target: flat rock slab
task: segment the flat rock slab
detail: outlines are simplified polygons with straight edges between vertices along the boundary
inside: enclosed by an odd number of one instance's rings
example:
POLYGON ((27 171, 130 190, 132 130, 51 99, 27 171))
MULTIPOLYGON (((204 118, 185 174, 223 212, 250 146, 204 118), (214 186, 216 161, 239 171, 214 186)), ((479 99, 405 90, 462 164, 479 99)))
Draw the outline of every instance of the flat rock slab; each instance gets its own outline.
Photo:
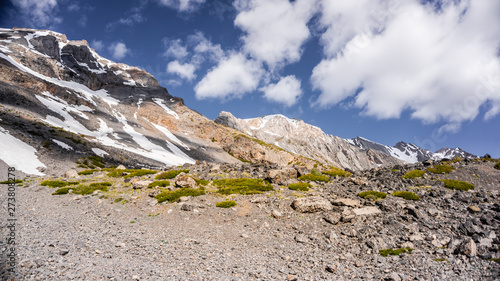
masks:
POLYGON ((352 210, 356 216, 365 215, 372 215, 381 213, 381 210, 376 207, 366 207, 362 208, 354 209, 352 210))
POLYGON ((344 206, 355 207, 360 206, 360 201, 347 198, 340 198, 333 201, 334 206, 335 205, 338 206, 344 206))
POLYGON ((292 208, 296 210, 297 212, 306 213, 312 213, 322 211, 328 211, 333 209, 333 207, 329 201, 319 196, 313 196, 311 197, 304 197, 295 199, 292 203, 292 208))

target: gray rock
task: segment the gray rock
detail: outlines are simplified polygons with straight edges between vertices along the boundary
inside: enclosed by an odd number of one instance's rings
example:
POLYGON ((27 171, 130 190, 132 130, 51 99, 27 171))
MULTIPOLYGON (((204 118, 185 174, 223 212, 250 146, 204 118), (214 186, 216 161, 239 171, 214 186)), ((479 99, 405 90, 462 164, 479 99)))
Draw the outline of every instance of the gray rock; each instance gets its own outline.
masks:
POLYGON ((184 175, 178 175, 175 180, 175 184, 177 187, 184 188, 195 188, 196 186, 196 181, 192 178, 188 176, 184 175))
POLYGON ((381 213, 381 210, 376 207, 363 207, 365 208, 361 208, 353 209, 352 211, 356 216, 367 215, 372 215, 381 213))
POLYGON ((297 211, 297 212, 306 213, 312 213, 322 211, 328 211, 333 209, 333 207, 329 201, 319 196, 313 196, 311 197, 306 197, 296 198, 292 203, 291 207, 297 211))
POLYGON ((271 170, 269 171, 268 172, 266 177, 271 183, 282 184, 290 180, 295 179, 296 179, 298 174, 296 169, 292 167, 283 167, 285 168, 271 170))
POLYGON ((355 207, 360 206, 360 201, 347 198, 341 198, 334 200, 332 203, 337 206, 344 206, 355 207))
POLYGON ((153 182, 149 180, 140 180, 138 181, 137 181, 133 183, 132 184, 133 189, 141 189, 148 188, 149 184, 150 184, 153 182))
POLYGON ((468 238, 470 239, 465 239, 461 244, 458 249, 459 253, 465 255, 469 257, 473 257, 477 255, 477 248, 476 244, 473 239, 468 238))
POLYGON ((64 177, 69 178, 80 178, 80 176, 79 176, 77 171, 75 170, 69 170, 65 172, 64 177))
POLYGON ((401 281, 401 279, 399 275, 400 274, 398 274, 394 272, 392 273, 387 277, 386 276, 385 280, 390 281, 401 281))
POLYGON ((273 210, 271 214, 274 218, 280 218, 282 217, 282 213, 281 212, 277 210, 273 210))
POLYGON ((323 218, 325 221, 334 225, 338 224, 340 222, 341 216, 339 213, 333 212, 335 213, 330 213, 326 214, 323 218))
POLYGON ((187 204, 186 203, 182 204, 182 205, 180 209, 183 211, 193 211, 195 208, 195 206, 191 204, 187 204))

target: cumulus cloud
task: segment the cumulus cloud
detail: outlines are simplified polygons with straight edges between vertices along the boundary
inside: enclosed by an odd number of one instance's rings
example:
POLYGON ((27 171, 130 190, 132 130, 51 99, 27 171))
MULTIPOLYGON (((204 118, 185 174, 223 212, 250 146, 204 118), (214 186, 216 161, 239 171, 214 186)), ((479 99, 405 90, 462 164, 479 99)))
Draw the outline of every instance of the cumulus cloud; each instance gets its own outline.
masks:
POLYGON ((244 45, 244 50, 250 54, 253 58, 265 62, 269 67, 273 69, 287 63, 297 62, 300 58, 302 54, 302 47, 304 43, 310 36, 310 32, 307 24, 313 15, 316 9, 316 1, 312 0, 297 0, 293 2, 286 0, 238 0, 233 4, 239 12, 234 22, 236 26, 243 30, 245 34, 242 38, 244 45))
POLYGON ((187 63, 183 64, 176 60, 171 62, 167 65, 167 72, 175 74, 184 79, 191 80, 193 80, 196 76, 195 74, 196 66, 192 64, 187 63))
POLYGON ((187 47, 182 45, 182 40, 180 39, 171 40, 167 38, 165 38, 164 40, 163 38, 163 43, 166 49, 166 51, 162 55, 169 58, 182 59, 188 55, 187 47))
POLYGON ((91 48, 92 48, 97 51, 98 51, 98 52, 103 50, 104 49, 104 45, 103 41, 99 40, 92 40, 90 44, 91 48))
POLYGON ((160 4, 177 10, 180 12, 190 12, 194 11, 200 7, 205 1, 206 0, 159 0, 160 4))
POLYGON ((282 77, 277 84, 270 84, 266 86, 261 88, 260 91, 264 92, 264 96, 267 100, 284 104, 284 105, 289 107, 297 103, 298 100, 302 94, 301 83, 294 75, 289 75, 291 76, 282 77))
POLYGON ((111 54, 111 55, 114 59, 119 60, 123 59, 126 55, 130 53, 130 51, 123 42, 116 42, 109 46, 108 50, 111 54))
POLYGON ((58 4, 57 0, 13 0, 12 2, 15 7, 20 11, 24 19, 30 26, 35 27, 51 27, 62 22, 62 18, 57 16, 58 10, 58 4))
POLYGON ((490 118, 500 112, 500 61, 498 55, 500 36, 499 1, 442 1, 439 9, 430 4, 423 5, 417 0, 403 0, 398 6, 390 5, 393 1, 375 1, 361 0, 345 1, 322 0, 322 13, 320 21, 326 30, 322 36, 325 58, 314 68, 311 78, 313 88, 321 92, 311 106, 329 107, 347 100, 354 106, 362 109, 364 114, 381 119, 397 118, 405 111, 409 111, 412 117, 427 123, 444 121, 443 131, 454 132, 459 130, 462 122, 476 118, 482 106, 488 109, 485 118, 490 118))
POLYGON ((209 60, 217 62, 224 56, 224 52, 222 49, 220 44, 213 44, 210 40, 206 38, 202 32, 196 32, 195 34, 188 37, 188 43, 193 46, 193 49, 196 54, 202 54, 203 56, 207 56, 209 60))
POLYGON ((230 98, 241 97, 246 93, 256 90, 264 73, 263 72, 261 64, 255 60, 247 59, 242 53, 233 53, 221 60, 216 67, 210 70, 207 74, 195 87, 195 91, 197 99, 214 98, 219 98, 223 99, 230 98))

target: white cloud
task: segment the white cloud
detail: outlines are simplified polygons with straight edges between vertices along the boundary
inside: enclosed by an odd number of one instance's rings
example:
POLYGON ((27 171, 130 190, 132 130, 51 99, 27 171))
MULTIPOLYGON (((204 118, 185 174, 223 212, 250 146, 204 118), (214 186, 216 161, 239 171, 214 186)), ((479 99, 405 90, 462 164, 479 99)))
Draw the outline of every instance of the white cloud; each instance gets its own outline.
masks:
POLYGON ((216 67, 209 71, 207 75, 195 86, 195 91, 197 99, 214 98, 219 98, 223 99, 228 98, 242 97, 246 93, 256 90, 263 75, 262 65, 256 61, 247 59, 242 53, 233 53, 226 58, 222 59, 216 67))
POLYGON ((160 4, 177 10, 180 12, 190 12, 194 11, 199 8, 199 6, 205 2, 205 0, 159 0, 160 4))
POLYGON ((62 18, 57 16, 58 4, 57 0, 13 0, 12 2, 16 8, 18 8, 22 14, 24 19, 30 26, 37 27, 51 27, 62 22, 62 18))
POLYGON ((102 51, 104 47, 104 45, 103 41, 99 40, 93 40, 90 44, 91 48, 92 48, 98 52, 102 51))
POLYGON ((109 46, 108 50, 111 54, 114 59, 119 60, 123 59, 126 55, 130 53, 130 51, 123 42, 116 42, 109 46))
POLYGON ((204 36, 203 32, 196 32, 195 34, 188 37, 188 42, 194 46, 193 51, 198 54, 202 54, 207 57, 211 60, 217 62, 224 56, 224 52, 222 49, 220 44, 214 44, 204 36))
POLYGON ((328 29, 322 36, 326 57, 314 68, 311 80, 313 88, 322 92, 312 105, 326 107, 337 104, 348 98, 353 98, 353 105, 363 109, 364 114, 382 119, 399 117, 403 111, 408 110, 413 118, 419 119, 426 123, 448 122, 441 130, 452 132, 457 131, 463 121, 472 120, 479 114, 481 106, 490 107, 484 118, 490 118, 500 112, 500 61, 498 55, 500 36, 499 1, 443 1, 440 12, 430 5, 421 5, 418 0, 403 0, 398 7, 389 6, 390 1, 343 1, 323 0, 321 23, 328 29), (362 10, 372 11, 367 13, 362 10))
POLYGON ((282 66, 283 64, 297 62, 300 58, 302 54, 302 46, 309 37, 310 33, 307 24, 315 12, 317 4, 315 0, 297 0, 293 2, 286 0, 237 0, 234 5, 239 12, 234 23, 246 33, 242 38, 244 45, 244 50, 257 60, 266 62, 271 69, 282 66))
POLYGON ((171 40, 164 37, 163 42, 164 45, 167 49, 163 55, 169 58, 182 59, 187 56, 189 54, 186 47, 182 45, 182 40, 180 39, 171 40))
POLYGON ((187 63, 183 64, 178 61, 171 61, 167 66, 167 72, 175 74, 184 79, 189 80, 193 80, 196 76, 195 74, 196 66, 192 64, 187 63))
POLYGON ((281 103, 289 107, 297 103, 298 100, 302 94, 301 83, 294 75, 289 75, 291 76, 282 77, 279 82, 275 84, 271 84, 260 89, 264 94, 265 98, 271 101, 281 103))

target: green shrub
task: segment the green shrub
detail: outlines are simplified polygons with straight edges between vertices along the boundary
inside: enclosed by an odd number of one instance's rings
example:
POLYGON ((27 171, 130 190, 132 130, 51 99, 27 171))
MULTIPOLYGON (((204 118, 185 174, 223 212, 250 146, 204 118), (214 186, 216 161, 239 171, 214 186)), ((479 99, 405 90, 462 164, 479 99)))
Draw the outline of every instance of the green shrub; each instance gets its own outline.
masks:
POLYGON ((224 201, 216 203, 216 207, 223 208, 230 208, 235 206, 238 204, 234 201, 232 200, 228 200, 224 201))
POLYGON ((187 196, 198 196, 206 194, 205 190, 203 188, 195 189, 186 188, 182 188, 174 191, 165 191, 161 193, 154 197, 158 200, 158 203, 161 203, 167 201, 171 203, 174 202, 178 201, 180 197, 187 196))
POLYGON ((101 159, 102 158, 96 155, 93 155, 95 156, 91 156, 87 158, 91 161, 92 165, 102 168, 106 167, 105 166, 105 165, 104 161, 101 159))
POLYGON ((498 161, 494 167, 496 169, 500 170, 500 161, 498 161))
POLYGON ((420 199, 419 196, 412 192, 404 191, 396 191, 391 194, 394 196, 401 197, 407 200, 418 200, 420 199))
POLYGON ((166 172, 160 173, 162 174, 157 175, 155 179, 157 180, 172 179, 176 177, 179 174, 183 172, 187 174, 190 171, 187 169, 183 169, 185 170, 171 170, 166 172))
POLYGON ((369 199, 373 199, 371 200, 375 201, 379 199, 382 199, 387 197, 387 194, 383 192, 371 191, 367 191, 359 193, 358 192, 358 196, 362 198, 369 199))
POLYGON ((79 183, 80 182, 69 182, 54 180, 47 180, 40 183, 42 186, 46 186, 54 188, 56 187, 61 188, 59 187, 64 187, 70 185, 75 185, 79 183))
POLYGON ((402 253, 410 253, 415 249, 413 249, 409 247, 405 247, 407 248, 391 249, 383 249, 379 250, 380 255, 384 256, 382 257, 386 257, 389 255, 398 255, 402 253))
POLYGON ((197 185, 201 186, 205 186, 209 184, 209 181, 208 180, 204 180, 198 179, 193 177, 193 178, 195 181, 197 185))
POLYGON ((61 195, 68 194, 70 189, 73 189, 68 187, 65 187, 57 189, 54 193, 51 194, 53 195, 61 195))
POLYGON ((309 174, 304 175, 300 177, 299 176, 299 180, 306 181, 315 181, 328 182, 330 178, 328 177, 330 176, 322 175, 315 175, 311 173, 309 174))
POLYGON ((14 183, 19 184, 23 182, 23 181, 19 179, 15 179, 15 181, 11 181, 7 180, 0 182, 0 184, 7 184, 14 183))
POLYGON ((160 180, 158 181, 154 181, 148 185, 148 188, 151 188, 159 186, 160 187, 165 187, 170 186, 170 182, 166 180, 160 180))
POLYGON ((453 170, 452 166, 448 165, 437 165, 433 168, 431 167, 427 168, 427 171, 431 172, 435 174, 440 174, 447 173, 445 174, 452 172, 450 171, 454 171, 453 170))
POLYGON ((333 167, 328 171, 323 171, 322 173, 330 176, 333 177, 339 176, 340 177, 347 177, 351 176, 351 173, 339 168, 333 167))
POLYGON ((104 191, 108 191, 108 187, 112 185, 110 182, 100 182, 96 183, 92 183, 89 185, 80 185, 73 189, 73 193, 76 194, 85 195, 92 194, 94 191, 99 190, 104 191))
POLYGON ((408 172, 404 175, 402 177, 407 179, 411 179, 420 178, 425 174, 425 171, 419 170, 413 170, 408 172))
POLYGON ((98 170, 93 169, 89 170, 88 168, 87 170, 85 170, 78 172, 78 175, 88 175, 92 174, 98 170))
POLYGON ((308 191, 311 186, 311 184, 303 182, 298 182, 300 183, 293 183, 288 186, 289 189, 291 190, 308 191))
POLYGON ((120 197, 118 198, 117 198, 113 201, 116 203, 118 203, 122 201, 124 199, 120 197))
POLYGON ((474 185, 467 182, 456 180, 441 179, 440 181, 444 182, 444 184, 446 188, 459 190, 466 191, 470 189, 474 189, 474 185))
POLYGON ((137 177, 143 176, 149 174, 153 174, 157 173, 157 171, 144 169, 127 169, 123 170, 119 169, 112 169, 108 174, 109 177, 120 177, 129 178, 139 176, 137 177))
POLYGON ((228 195, 233 194, 241 194, 245 195, 258 194, 267 191, 273 190, 273 187, 268 182, 261 179, 238 178, 236 179, 218 179, 213 181, 213 185, 217 187, 218 189, 217 193, 228 195))

